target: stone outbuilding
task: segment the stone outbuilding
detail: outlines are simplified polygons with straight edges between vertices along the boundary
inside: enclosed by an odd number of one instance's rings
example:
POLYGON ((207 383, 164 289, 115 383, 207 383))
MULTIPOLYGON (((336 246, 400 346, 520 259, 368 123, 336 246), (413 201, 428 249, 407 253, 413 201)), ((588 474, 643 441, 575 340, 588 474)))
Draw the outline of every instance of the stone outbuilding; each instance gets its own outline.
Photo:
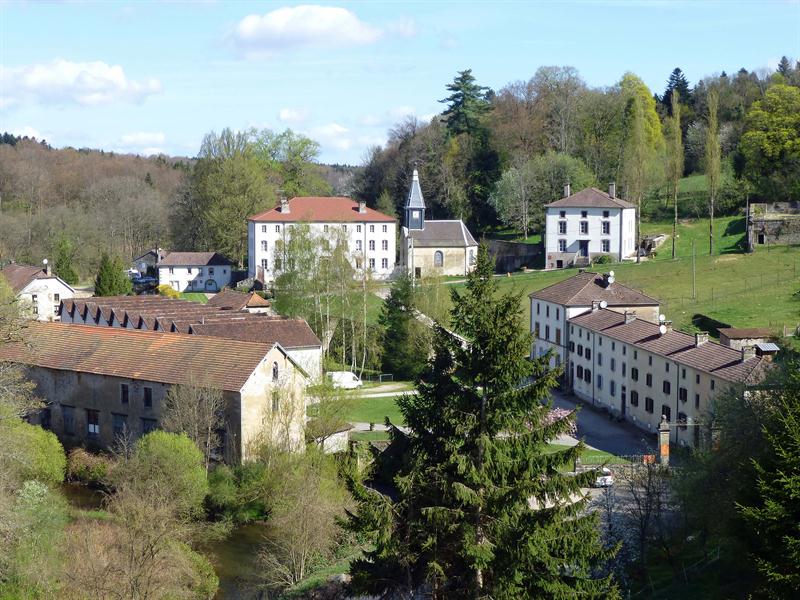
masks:
POLYGON ((720 343, 725 346, 738 350, 748 347, 754 347, 758 344, 771 342, 776 337, 771 329, 767 328, 718 328, 720 343))

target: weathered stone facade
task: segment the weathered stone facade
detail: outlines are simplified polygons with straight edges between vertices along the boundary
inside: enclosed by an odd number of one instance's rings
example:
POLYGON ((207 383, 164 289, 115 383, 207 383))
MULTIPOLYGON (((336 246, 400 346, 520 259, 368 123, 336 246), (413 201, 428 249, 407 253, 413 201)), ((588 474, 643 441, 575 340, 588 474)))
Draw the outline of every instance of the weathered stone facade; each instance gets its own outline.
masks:
POLYGON ((748 208, 746 230, 746 244, 749 252, 754 252, 759 246, 800 244, 800 202, 781 202, 777 203, 751 203, 748 208))

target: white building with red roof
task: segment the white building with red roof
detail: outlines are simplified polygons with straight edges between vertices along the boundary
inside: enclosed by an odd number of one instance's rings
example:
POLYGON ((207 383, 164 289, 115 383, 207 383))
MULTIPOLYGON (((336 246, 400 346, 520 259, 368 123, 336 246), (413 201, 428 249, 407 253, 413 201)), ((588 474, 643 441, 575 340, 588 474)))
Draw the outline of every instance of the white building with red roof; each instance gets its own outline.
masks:
POLYGON ((396 261, 396 220, 392 217, 367 207, 365 203, 344 197, 296 197, 289 200, 283 200, 279 206, 259 214, 251 216, 248 221, 248 274, 265 282, 274 280, 276 273, 276 261, 284 260, 283 253, 291 236, 292 226, 301 223, 308 223, 313 235, 335 242, 342 239, 347 245, 347 253, 354 269, 360 274, 368 271, 374 279, 386 279, 394 272, 396 261))

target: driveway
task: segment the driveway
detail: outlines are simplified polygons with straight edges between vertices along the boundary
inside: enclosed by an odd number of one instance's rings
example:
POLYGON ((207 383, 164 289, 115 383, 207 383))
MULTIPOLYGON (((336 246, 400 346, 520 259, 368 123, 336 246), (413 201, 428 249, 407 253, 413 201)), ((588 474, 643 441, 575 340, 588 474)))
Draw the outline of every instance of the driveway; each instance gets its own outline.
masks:
POLYGON ((655 434, 646 432, 627 422, 619 422, 610 418, 607 413, 598 410, 572 396, 553 390, 552 401, 555 407, 573 410, 579 408, 577 420, 577 437, 582 439, 589 446, 617 455, 635 455, 655 453, 657 439, 655 434))

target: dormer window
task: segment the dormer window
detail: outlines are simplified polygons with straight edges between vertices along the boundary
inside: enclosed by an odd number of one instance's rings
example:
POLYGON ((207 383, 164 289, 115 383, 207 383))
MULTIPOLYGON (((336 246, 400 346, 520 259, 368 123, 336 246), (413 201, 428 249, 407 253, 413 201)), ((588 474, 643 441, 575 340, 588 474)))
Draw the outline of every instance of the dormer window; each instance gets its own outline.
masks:
POLYGON ((581 218, 588 218, 588 211, 581 211, 581 218))
POLYGON ((606 210, 604 211, 603 212, 603 218, 609 218, 610 214, 610 211, 606 210))
POLYGON ((559 212, 559 218, 563 219, 566 218, 566 211, 563 210, 559 212))

